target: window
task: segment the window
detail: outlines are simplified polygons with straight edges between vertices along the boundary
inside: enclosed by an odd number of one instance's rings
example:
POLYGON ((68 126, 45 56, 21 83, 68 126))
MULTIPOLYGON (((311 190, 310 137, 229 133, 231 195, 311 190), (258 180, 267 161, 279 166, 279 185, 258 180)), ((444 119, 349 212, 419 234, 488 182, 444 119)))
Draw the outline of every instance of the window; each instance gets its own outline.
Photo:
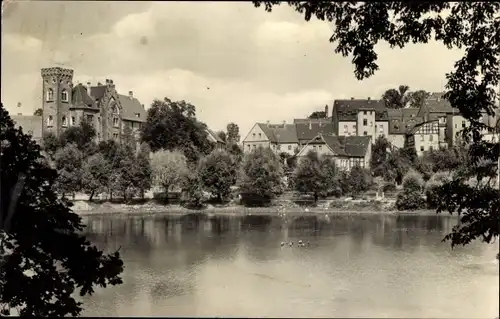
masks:
POLYGON ((86 118, 87 122, 91 125, 93 126, 93 115, 88 114, 86 118))
POLYGON ((466 126, 466 122, 464 121, 462 121, 462 128, 465 128, 466 126))
POLYGON ((422 133, 420 136, 420 141, 424 141, 424 136, 422 133))
POLYGON ((366 126, 367 126, 367 119, 363 119, 363 125, 366 126))
POLYGON ((247 148, 250 149, 251 145, 247 144, 247 148))
POLYGON ((281 146, 279 143, 277 146, 277 150, 281 150, 281 146))
POLYGON ((455 122, 455 128, 457 128, 457 124, 455 122))
POLYGON ((367 111, 363 111, 363 115, 367 115, 367 111))
POLYGON ((367 136, 367 131, 364 131, 363 134, 365 136, 367 136))
POLYGON ((370 127, 373 127, 373 121, 370 121, 370 127))
POLYGON ((383 125, 380 125, 379 127, 379 131, 382 135, 384 133, 384 129, 383 125))
POLYGON ((114 133, 113 136, 114 139, 118 139, 119 134, 118 133, 114 133))
POLYGON ((76 120, 74 116, 72 116, 71 119, 71 123, 69 123, 73 126, 76 124, 76 120))
POLYGON ((116 118, 113 118, 113 127, 119 127, 119 123, 118 118, 114 117, 116 118))
POLYGON ((433 135, 429 135, 429 141, 433 141, 433 135))
POLYGON ((292 150, 292 146, 290 145, 288 145, 288 149, 289 151, 292 150))
POLYGON ((46 100, 49 101, 53 101, 54 97, 54 93, 52 89, 50 88, 48 89, 46 95, 47 93, 46 100))
POLYGON ((257 148, 256 147, 255 143, 254 145, 253 143, 253 149, 257 148))
POLYGON ((61 99, 63 102, 67 102, 69 101, 68 96, 68 92, 66 90, 62 90, 61 95, 61 99))
POLYGON ((66 116, 63 116, 62 119, 62 125, 63 127, 67 127, 67 120, 66 116))
POLYGON ((443 123, 442 124, 446 123, 446 117, 440 117, 439 119, 439 123, 443 123))
POLYGON ((424 151, 424 146, 420 146, 420 151, 424 151))
POLYGON ((138 118, 140 118, 140 113, 135 113, 135 116, 138 118))
POLYGON ((262 134, 260 133, 258 133, 259 137, 260 140, 262 136, 262 134))
POLYGON ((313 145, 313 150, 316 151, 316 145, 313 145))
POLYGON ((320 152, 322 149, 322 145, 319 145, 318 148, 320 152))
POLYGON ((355 123, 353 126, 354 131, 355 129, 356 131, 357 126, 355 123))
POLYGON ((53 118, 50 114, 47 119, 47 127, 52 127, 53 125, 53 118))
POLYGON ((255 138, 256 134, 254 133, 252 134, 253 138, 255 138))

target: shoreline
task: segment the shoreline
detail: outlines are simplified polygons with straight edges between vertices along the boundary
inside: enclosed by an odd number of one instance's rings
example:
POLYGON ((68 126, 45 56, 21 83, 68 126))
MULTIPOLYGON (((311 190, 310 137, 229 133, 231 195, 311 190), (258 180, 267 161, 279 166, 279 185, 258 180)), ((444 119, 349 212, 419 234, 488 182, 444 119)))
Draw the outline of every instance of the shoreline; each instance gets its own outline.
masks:
POLYGON ((383 210, 367 207, 361 209, 351 208, 353 209, 333 208, 322 208, 318 207, 312 208, 308 208, 296 207, 286 208, 278 206, 270 207, 249 207, 239 206, 217 207, 211 207, 200 209, 190 209, 174 205, 162 207, 141 207, 141 204, 136 206, 116 208, 96 207, 92 209, 73 209, 73 212, 82 217, 93 217, 116 216, 124 217, 159 216, 165 216, 180 217, 193 214, 202 214, 211 217, 242 217, 251 215, 258 216, 304 217, 309 216, 340 215, 383 215, 392 216, 407 215, 424 216, 440 215, 451 216, 447 213, 436 214, 436 210, 423 209, 411 211, 383 210))

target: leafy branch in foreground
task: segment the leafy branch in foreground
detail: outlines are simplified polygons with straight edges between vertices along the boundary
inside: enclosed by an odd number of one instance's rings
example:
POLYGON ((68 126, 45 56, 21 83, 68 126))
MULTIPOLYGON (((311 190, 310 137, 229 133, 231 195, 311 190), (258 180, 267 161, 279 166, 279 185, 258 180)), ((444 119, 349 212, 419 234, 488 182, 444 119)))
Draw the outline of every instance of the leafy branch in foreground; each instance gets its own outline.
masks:
MULTIPOLYGON (((490 179, 499 172, 492 170, 486 170, 477 164, 481 162, 495 163, 500 155, 500 142, 490 142, 482 139, 485 131, 498 131, 498 123, 493 127, 479 120, 484 114, 495 116, 495 90, 500 81, 500 2, 492 2, 331 2, 327 1, 315 2, 288 1, 287 4, 309 21, 313 16, 320 20, 327 21, 334 25, 334 32, 329 41, 337 43, 335 51, 346 57, 352 55, 352 62, 355 68, 354 73, 357 79, 361 80, 374 74, 378 69, 375 47, 379 42, 386 42, 393 48, 402 48, 411 43, 427 43, 431 40, 438 41, 449 49, 455 48, 464 49, 464 56, 454 64, 454 70, 446 75, 447 80, 445 98, 470 122, 470 126, 462 130, 461 137, 470 146, 468 154, 470 166, 468 177, 474 176, 478 183, 474 186, 467 185, 469 180, 459 174, 451 181, 443 185, 439 191, 442 199, 437 211, 446 211, 461 214, 461 223, 443 240, 450 240, 452 245, 465 245, 477 238, 489 243, 499 235, 499 203, 500 191, 495 189, 492 183, 480 183, 482 179, 490 179)), ((281 1, 252 1, 256 7, 264 6, 266 11, 271 12, 273 7, 282 3, 281 1)))
POLYGON ((82 310, 82 304, 74 299, 73 294, 78 289, 81 296, 93 294, 95 286, 105 287, 122 283, 120 275, 123 270, 123 263, 118 252, 106 255, 88 242, 85 237, 79 234, 84 227, 79 216, 71 211, 70 205, 66 200, 59 198, 54 190, 57 173, 45 164, 40 153, 40 147, 21 129, 16 129, 8 113, 2 105, 0 109, 1 174, 0 229, 0 306, 2 315, 8 315, 15 311, 22 316, 78 316, 82 310), (16 188, 20 176, 23 182, 23 188, 16 188), (10 209, 13 214, 6 214, 10 209))

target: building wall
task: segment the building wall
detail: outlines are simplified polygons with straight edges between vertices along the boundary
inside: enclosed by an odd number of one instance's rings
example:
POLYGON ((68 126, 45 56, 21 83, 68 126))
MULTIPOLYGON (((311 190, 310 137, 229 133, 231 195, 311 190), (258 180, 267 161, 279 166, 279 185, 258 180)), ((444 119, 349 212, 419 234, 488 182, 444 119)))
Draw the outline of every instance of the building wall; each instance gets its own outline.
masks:
POLYGON ((357 121, 339 121, 338 124, 338 136, 355 136, 358 134, 357 125, 357 121))
POLYGON ((375 123, 376 127, 375 134, 376 138, 382 136, 386 138, 390 137, 389 136, 389 122, 387 121, 376 121, 375 123))
POLYGON ((333 156, 335 155, 332 151, 326 144, 322 143, 309 143, 303 147, 298 155, 298 157, 303 157, 307 155, 310 151, 313 151, 317 153, 321 156, 333 156))
POLYGON ((299 148, 299 144, 297 143, 271 143, 271 149, 277 153, 286 153, 290 155, 295 155, 295 150, 299 148))
POLYGON ((375 111, 373 110, 360 110, 357 115, 357 135, 360 136, 371 136, 372 138, 372 143, 374 143, 376 139, 376 135, 375 126, 376 123, 375 118, 375 111))
POLYGON ((243 151, 245 152, 249 152, 259 147, 263 147, 270 148, 270 142, 268 138, 264 133, 260 127, 260 126, 256 124, 252 128, 245 138, 243 142, 243 151))
POLYGON ((439 128, 438 123, 436 120, 435 122, 427 123, 419 127, 413 135, 409 140, 411 146, 412 143, 414 147, 418 156, 422 156, 426 151, 435 150, 439 148, 439 128))
POLYGON ((401 134, 391 134, 389 135, 388 136, 388 140, 391 144, 394 147, 399 148, 403 148, 404 146, 405 139, 405 135, 401 134))

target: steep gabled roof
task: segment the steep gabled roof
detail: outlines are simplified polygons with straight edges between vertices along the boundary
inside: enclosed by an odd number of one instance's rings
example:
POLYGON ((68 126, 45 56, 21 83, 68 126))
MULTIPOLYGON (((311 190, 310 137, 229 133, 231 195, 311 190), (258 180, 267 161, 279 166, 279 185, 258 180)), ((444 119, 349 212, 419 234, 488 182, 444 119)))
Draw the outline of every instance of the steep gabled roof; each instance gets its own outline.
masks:
POLYGON ((413 135, 414 134, 418 131, 419 128, 426 124, 435 122, 439 121, 436 119, 432 119, 434 120, 422 121, 419 123, 418 123, 411 128, 408 129, 407 134, 413 135))
POLYGON ((312 139, 306 144, 326 144, 335 154, 339 156, 356 157, 364 157, 367 152, 371 142, 371 136, 341 136, 325 135, 319 134, 312 139))
POLYGON ((94 103, 93 99, 89 96, 87 92, 87 88, 85 87, 80 83, 80 84, 76 85, 72 90, 72 103, 73 107, 91 107, 95 106, 94 103))
POLYGON ((295 124, 283 124, 279 125, 272 125, 269 127, 272 131, 277 143, 298 143, 297 133, 295 124))
POLYGON ((310 122, 312 123, 302 123, 296 124, 297 137, 299 141, 307 140, 311 140, 320 134, 325 136, 330 135, 335 135, 335 131, 333 123, 316 123, 310 122))
POLYGON ((215 132, 210 129, 207 128, 206 130, 207 134, 213 138, 217 143, 221 143, 226 144, 226 142, 221 139, 215 132))
POLYGON ((266 123, 257 123, 257 124, 267 137, 268 138, 270 142, 277 142, 276 136, 274 135, 274 131, 269 127, 270 125, 266 123))
POLYGON ((404 135, 416 125, 422 122, 423 122, 423 118, 419 117, 413 117, 409 118, 395 118, 390 120, 389 123, 389 134, 394 135, 404 135))
POLYGON ((416 117, 418 114, 420 109, 418 108, 402 108, 400 109, 388 109, 387 111, 389 119, 389 120, 397 118, 399 119, 403 118, 407 118, 416 117))
POLYGON ((117 94, 122 107, 122 119, 126 120, 138 122, 146 122, 146 112, 143 106, 137 98, 128 96, 117 94))

